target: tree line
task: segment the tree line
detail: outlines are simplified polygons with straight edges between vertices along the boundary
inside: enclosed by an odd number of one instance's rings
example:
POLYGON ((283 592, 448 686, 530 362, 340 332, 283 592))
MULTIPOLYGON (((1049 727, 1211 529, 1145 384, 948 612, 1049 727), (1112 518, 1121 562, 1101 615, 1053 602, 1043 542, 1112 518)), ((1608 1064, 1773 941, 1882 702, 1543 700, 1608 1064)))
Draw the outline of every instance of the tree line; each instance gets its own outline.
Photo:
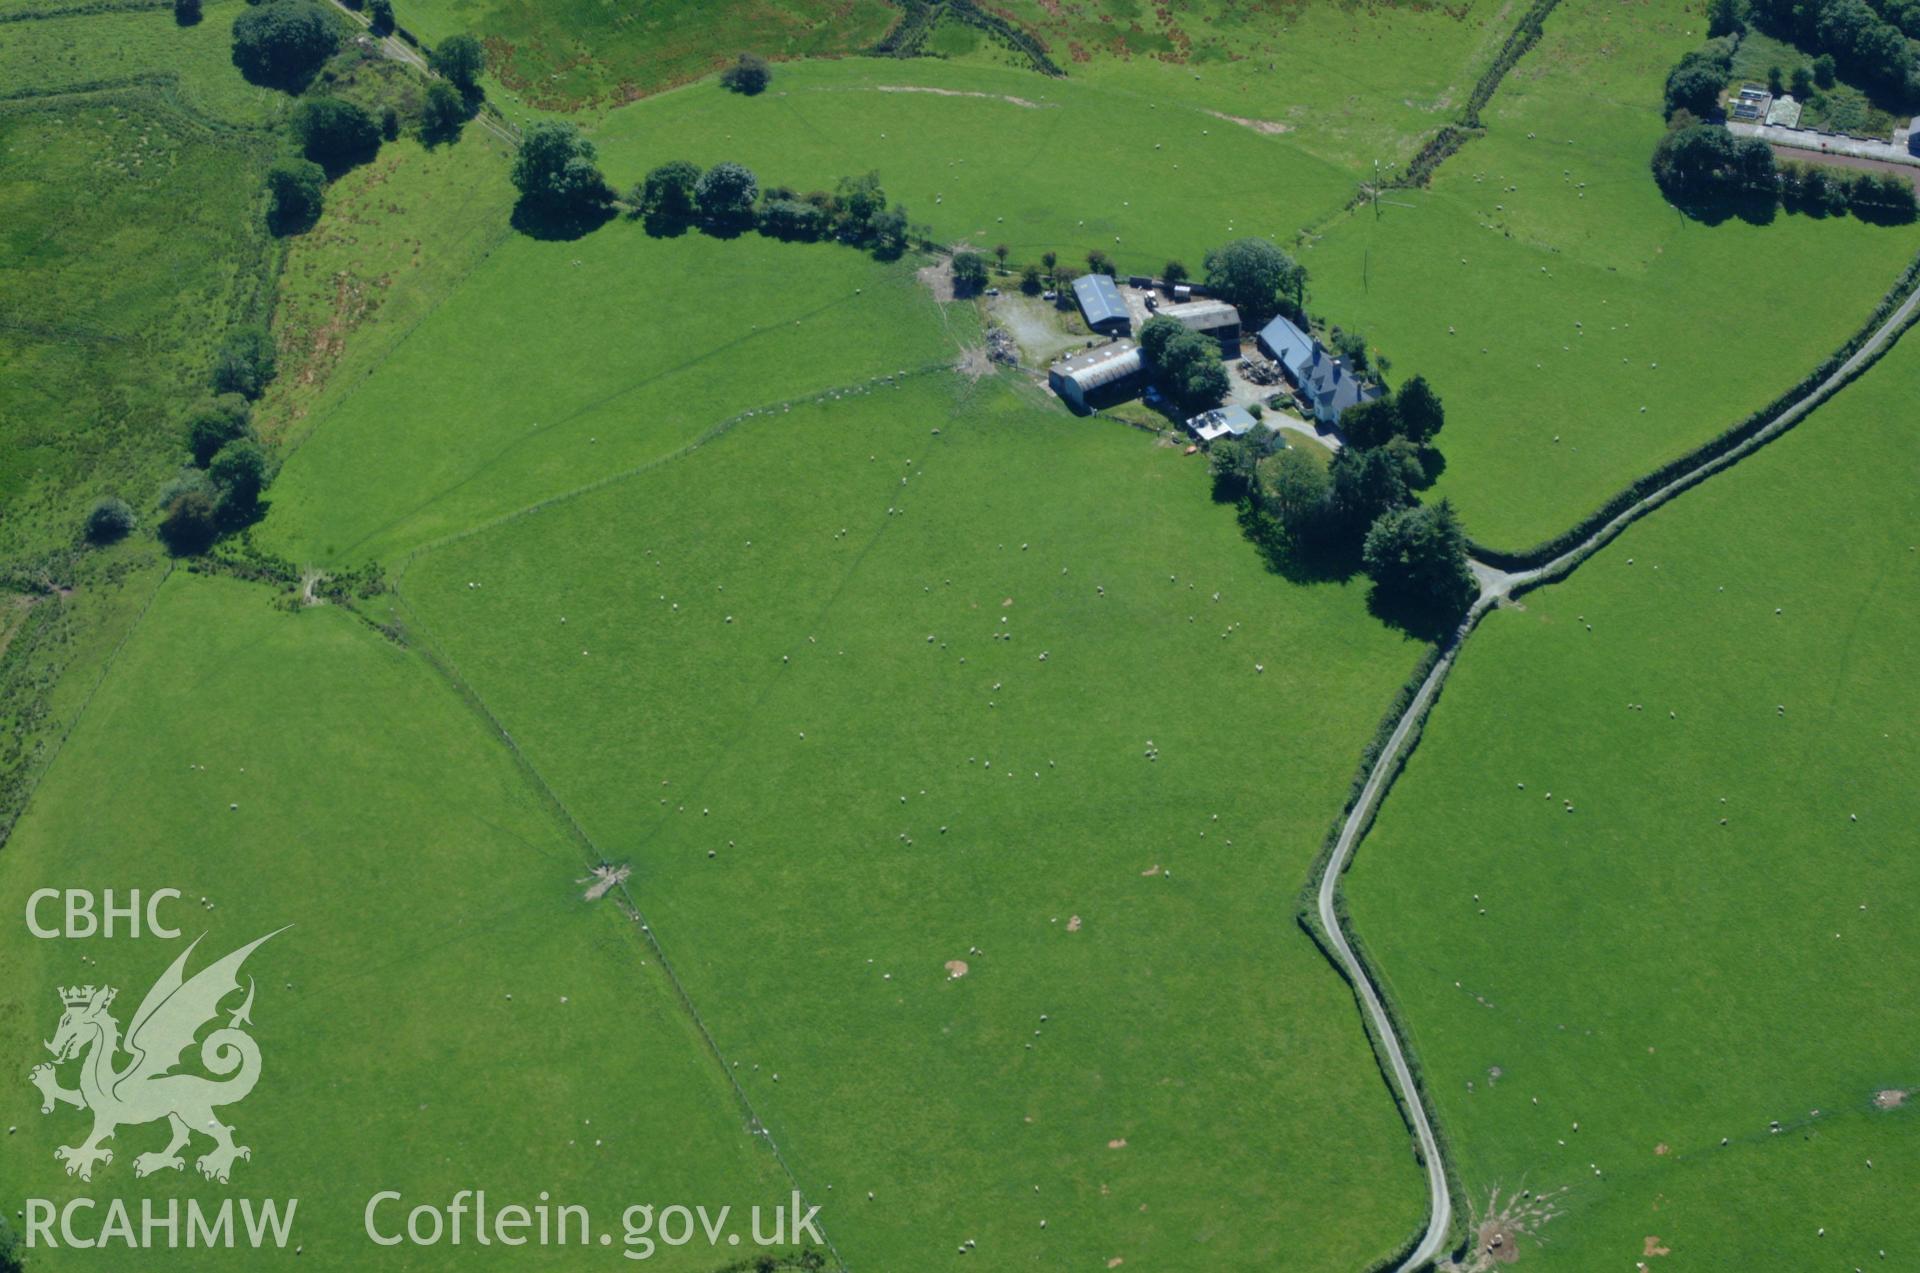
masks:
MULTIPOLYGON (((1665 197, 1688 215, 1711 218, 1732 213, 1765 220, 1776 206, 1811 215, 1850 214, 1875 223, 1905 223, 1920 215, 1920 204, 1910 178, 1882 170, 1852 170, 1781 161, 1763 138, 1737 136, 1719 123, 1706 122, 1720 113, 1720 100, 1730 81, 1740 33, 1737 28, 1684 55, 1668 74, 1664 92, 1668 126, 1651 159, 1652 174, 1665 197)), ((1814 83, 1833 84, 1834 59, 1824 54, 1809 67, 1796 68, 1792 81, 1797 98, 1814 83)), ((1745 21, 1744 12, 1730 0, 1717 0, 1715 22, 1745 21)), ((1776 67, 1771 80, 1781 79, 1776 67)))
POLYGON ((598 167, 596 147, 571 122, 541 122, 528 129, 510 172, 523 206, 518 215, 532 221, 576 227, 606 219, 623 203, 628 214, 643 221, 649 233, 666 237, 694 229, 724 237, 754 230, 770 238, 799 242, 832 241, 862 248, 882 259, 897 259, 915 236, 904 208, 890 202, 877 173, 841 178, 832 190, 800 191, 785 185, 763 186, 754 170, 734 161, 722 161, 704 169, 688 160, 668 161, 653 168, 620 199, 598 167))

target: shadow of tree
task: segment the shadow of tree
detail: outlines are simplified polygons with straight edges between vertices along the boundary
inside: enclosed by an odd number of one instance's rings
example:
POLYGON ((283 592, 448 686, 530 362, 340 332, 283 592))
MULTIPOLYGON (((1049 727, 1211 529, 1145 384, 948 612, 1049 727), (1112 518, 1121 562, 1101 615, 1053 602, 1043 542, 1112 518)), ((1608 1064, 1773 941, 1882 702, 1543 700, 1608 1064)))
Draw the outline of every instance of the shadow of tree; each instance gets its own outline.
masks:
POLYGON ((556 205, 548 201, 523 196, 515 203, 510 222, 515 230, 532 238, 547 241, 571 241, 581 238, 599 228, 617 214, 610 203, 556 205))

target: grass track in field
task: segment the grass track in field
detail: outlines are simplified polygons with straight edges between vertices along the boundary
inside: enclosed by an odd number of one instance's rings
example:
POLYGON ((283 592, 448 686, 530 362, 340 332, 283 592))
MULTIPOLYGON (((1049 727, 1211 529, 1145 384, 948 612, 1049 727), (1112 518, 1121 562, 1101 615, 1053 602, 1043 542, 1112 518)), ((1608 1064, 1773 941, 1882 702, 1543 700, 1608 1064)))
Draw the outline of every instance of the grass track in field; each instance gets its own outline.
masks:
POLYGON ((1491 616, 1468 649, 1348 880, 1354 923, 1396 999, 1472 1201, 1494 1188, 1572 1189, 1543 1249, 1523 1256, 1545 1268, 1627 1267, 1649 1234, 1694 1267, 1878 1267, 1920 1261, 1920 1224, 1905 1201, 1920 1183, 1914 1101, 1891 1113, 1873 1108, 1875 1091, 1920 1087, 1920 1015, 1905 990, 1920 973, 1920 945, 1909 912, 1920 883, 1913 847, 1916 695, 1910 665, 1920 571, 1915 457, 1902 427, 1920 383, 1920 346, 1910 334, 1883 362, 1791 433, 1637 525, 1564 582, 1491 616), (1768 1198, 1763 1208, 1729 1206, 1735 1198, 1768 1198))
MULTIPOLYGON (((4 1121, 20 1126, 0 1161, 0 1194, 13 1199, 126 1196, 297 1198, 303 1269, 471 1268, 474 1246, 378 1250, 362 1235, 362 1207, 381 1188, 443 1206, 456 1189, 486 1186, 494 1203, 535 1201, 540 1191, 590 1206, 606 1228, 628 1202, 774 1203, 787 1189, 629 924, 607 903, 580 902, 581 852, 532 794, 502 747, 427 665, 337 609, 288 614, 261 588, 179 572, 165 585, 0 859, 0 897, 15 921, 0 931, 5 1070, 18 1077, 40 1059, 61 1009, 55 984, 116 984, 121 1025, 187 939, 208 932, 194 967, 283 924, 296 924, 250 959, 264 1076, 252 1096, 222 1112, 255 1152, 225 1189, 188 1172, 133 1182, 133 1156, 164 1143, 164 1128, 124 1126, 111 1144, 117 1157, 87 1185, 64 1176, 51 1151, 84 1135, 84 1116, 68 1108, 44 1120, 25 1081, 9 1083, 4 1121), (33 888, 171 887, 187 895, 170 913, 184 939, 33 940, 18 919, 33 888)), ((143 1252, 141 1269, 256 1269, 262 1257, 246 1250, 143 1252)), ((580 1268, 577 1248, 514 1250, 514 1267, 580 1268)), ((102 1252, 34 1251, 34 1270, 100 1268, 102 1252)), ((713 1268, 710 1250, 663 1251, 655 1262, 686 1271, 713 1268)))
POLYGON ((178 76, 179 92, 190 106, 217 120, 240 126, 260 125, 285 111, 286 95, 249 84, 231 63, 232 24, 247 7, 239 0, 211 0, 200 22, 184 28, 175 21, 171 7, 55 16, 0 23, 0 95, 57 93, 138 76, 178 76))
POLYGON ((1302 4, 1281 0, 1210 0, 1172 5, 1113 0, 1067 6, 1044 0, 1010 0, 1002 9, 1043 39, 1073 79, 1162 101, 1179 101, 1231 115, 1284 124, 1301 146, 1356 171, 1408 158, 1430 134, 1455 117, 1525 6, 1488 0, 1446 6, 1302 4))
POLYGON ((1920 230, 1782 215, 1766 226, 1688 222, 1662 200, 1646 165, 1662 128, 1659 96, 1667 67, 1700 39, 1697 19, 1596 0, 1566 0, 1548 21, 1546 38, 1508 77, 1487 113, 1489 130, 1442 166, 1430 192, 1396 192, 1378 220, 1364 213, 1338 224, 1307 254, 1314 311, 1360 329, 1392 358, 1397 376, 1424 373, 1447 402, 1446 470, 1433 495, 1452 497, 1477 539, 1500 548, 1522 549, 1574 524, 1629 481, 1718 433, 1796 382, 1854 331, 1920 246, 1920 230))
POLYGON ((1421 1191, 1405 1138, 1340 983, 1290 917, 1306 867, 1349 778, 1353 751, 1418 651, 1366 615, 1363 585, 1296 588, 1264 573, 1226 510, 1209 502, 1203 465, 1118 424, 1066 418, 995 380, 958 392, 945 374, 742 425, 688 458, 418 557, 402 583, 411 608, 607 852, 636 861, 635 895, 809 1191, 833 1187, 827 1223, 855 1267, 911 1268, 939 1260, 970 1237, 990 1266, 1078 1267, 1118 1257, 1150 1267, 1354 1267, 1385 1254, 1418 1226, 1421 1191))
POLYGON ((860 59, 783 67, 772 90, 744 99, 705 82, 612 112, 594 132, 607 173, 623 190, 666 159, 686 158, 704 166, 729 158, 745 163, 767 184, 830 189, 838 178, 877 170, 890 198, 945 242, 968 238, 985 249, 1007 241, 1016 265, 1052 248, 1073 266, 1091 249, 1104 250, 1128 270, 1157 272, 1169 257, 1181 257, 1197 273, 1204 250, 1235 237, 1262 234, 1285 242, 1305 223, 1337 208, 1353 193, 1353 174, 1308 153, 1285 137, 1268 136, 1178 103, 1005 69, 910 61, 860 59))
POLYGON ((675 239, 650 239, 638 224, 621 220, 575 242, 540 242, 517 236, 498 249, 406 337, 375 375, 319 420, 312 437, 293 454, 273 489, 275 511, 263 533, 277 549, 301 560, 352 563, 391 555, 672 453, 739 411, 951 357, 955 349, 931 298, 906 265, 882 265, 845 246, 784 244, 751 236, 725 241, 695 234, 675 239))

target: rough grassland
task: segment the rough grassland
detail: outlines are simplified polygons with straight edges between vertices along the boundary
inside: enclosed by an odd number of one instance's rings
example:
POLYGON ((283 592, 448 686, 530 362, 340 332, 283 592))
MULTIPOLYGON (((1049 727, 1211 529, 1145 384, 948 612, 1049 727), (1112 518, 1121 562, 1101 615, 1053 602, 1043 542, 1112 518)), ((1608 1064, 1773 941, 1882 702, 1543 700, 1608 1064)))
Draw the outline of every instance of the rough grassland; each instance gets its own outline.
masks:
POLYGON ((1266 136, 1185 105, 1006 69, 915 61, 854 60, 783 67, 768 94, 746 99, 704 82, 614 111, 595 131, 605 168, 623 189, 663 160, 685 158, 704 165, 733 158, 755 169, 763 183, 829 189, 839 177, 877 170, 890 197, 944 242, 970 238, 985 248, 1007 241, 1018 264, 1050 248, 1074 264, 1090 249, 1104 250, 1127 269, 1157 272, 1169 257, 1182 257, 1197 271, 1203 250, 1233 237, 1258 233, 1285 241, 1302 225, 1339 207, 1353 193, 1353 175, 1305 152, 1286 137, 1266 136))
POLYGON ((420 633, 442 645, 606 853, 635 861, 634 894, 804 1185, 830 1199, 827 1226, 853 1267, 926 1268, 971 1238, 988 1267, 1360 1267, 1417 1228, 1422 1191, 1406 1138, 1341 984, 1290 918, 1293 900, 1364 735, 1419 651, 1367 616, 1363 585, 1295 588, 1264 572, 1195 460, 1114 423, 1071 419, 994 380, 965 390, 941 373, 752 422, 656 470, 419 556, 401 583, 420 633))
POLYGON ((1920 1261, 1916 1103, 1880 1111, 1875 1092, 1920 1088, 1920 1015, 1908 990, 1920 975, 1920 943, 1909 910, 1920 884, 1912 831, 1920 817, 1912 634, 1920 617, 1920 513, 1912 494, 1920 469, 1903 428, 1920 385, 1920 347, 1910 335, 1881 365, 1792 433, 1646 520, 1562 583, 1492 616, 1471 644, 1348 882, 1355 922, 1400 1006, 1471 1199, 1481 1204, 1491 1188, 1571 1189, 1537 1263, 1554 1268, 1630 1267, 1652 1234, 1678 1267, 1839 1269, 1911 1266, 1920 1261))
POLYGON ((643 6, 613 6, 582 0, 422 0, 407 6, 401 20, 431 43, 465 30, 481 36, 488 45, 494 77, 530 107, 567 110, 615 104, 714 72, 746 49, 774 59, 850 53, 873 45, 899 15, 885 0, 652 0, 643 6))
POLYGON ((1075 79, 1161 101, 1178 100, 1238 117, 1282 125, 1305 148, 1356 170, 1406 158, 1434 131, 1453 118, 1525 7, 1510 0, 1476 0, 1447 6, 1392 4, 1366 6, 1272 0, 1206 0, 1175 5, 1143 3, 1139 0, 1010 0, 993 8, 1006 12, 1046 42, 1054 59, 1075 79))
POLYGON ((298 560, 354 563, 395 553, 671 453, 735 413, 832 386, 952 358, 953 347, 930 296, 902 265, 882 265, 845 246, 783 244, 753 236, 723 241, 699 235, 657 240, 623 220, 574 242, 542 242, 515 235, 469 274, 461 287, 415 326, 378 370, 318 421, 310 440, 293 453, 273 489, 274 511, 261 535, 277 549, 298 560))
POLYGON ((1608 0, 1566 0, 1548 22, 1547 37, 1509 76, 1488 113, 1489 132, 1444 164, 1430 192, 1395 193, 1379 219, 1363 213, 1334 227, 1304 258, 1312 274, 1312 309, 1364 331, 1404 375, 1424 372, 1447 401, 1446 470, 1434 494, 1453 498, 1477 539, 1504 548, 1521 549, 1571 525, 1632 479, 1712 436, 1789 387, 1853 332, 1920 245, 1920 229, 1782 215, 1763 227, 1732 221, 1714 227, 1686 220, 1663 202, 1647 168, 1661 129, 1660 94, 1667 67, 1702 38, 1697 16, 1608 0))
POLYGON ((0 96, 53 93, 138 77, 160 78, 173 82, 188 104, 210 117, 238 125, 263 123, 283 113, 287 100, 283 94, 249 84, 231 64, 232 24, 246 7, 242 0, 211 0, 200 23, 183 28, 175 21, 171 7, 55 16, 0 24, 0 96))
POLYGON ((120 494, 139 510, 172 466, 179 413, 200 394, 215 345, 228 322, 254 304, 264 283, 271 249, 258 222, 258 187, 268 156, 256 136, 215 131, 149 89, 0 105, 0 405, 0 449, 0 555, 25 555, 68 543, 87 505, 100 494, 120 494))
POLYGON ((459 144, 427 150, 408 137, 384 145, 378 158, 330 184, 325 216, 313 230, 290 239, 280 276, 273 328, 280 351, 281 373, 255 411, 255 426, 274 440, 296 444, 339 397, 352 392, 512 231, 509 222, 513 191, 507 179, 507 148, 481 128, 469 127, 459 144))
MULTIPOLYGON (((0 858, 0 901, 14 921, 0 930, 0 1066, 9 1076, 0 1121, 20 1127, 0 1161, 4 1197, 298 1197, 302 1268, 470 1268, 473 1246, 377 1250, 361 1234, 361 1207, 383 1187, 442 1204, 457 1189, 485 1184, 496 1198, 532 1202, 541 1190, 591 1206, 604 1225, 629 1201, 773 1202, 786 1190, 627 920, 579 901, 580 856, 486 730, 424 663, 337 610, 286 614, 258 587, 176 573, 166 584, 0 858), (193 935, 209 934, 196 959, 210 958, 290 922, 247 966, 259 982, 253 1018, 265 1065, 259 1088, 225 1113, 254 1152, 225 1189, 188 1172, 133 1182, 133 1156, 164 1143, 163 1127, 122 1127, 114 1159, 88 1186, 65 1176, 51 1151, 83 1134, 84 1116, 68 1108, 44 1119, 24 1076, 61 1013, 56 984, 116 984, 123 1027, 146 989, 193 935), (182 940, 33 940, 19 920, 28 892, 41 887, 180 887, 182 940)), ((145 1252, 140 1268, 258 1269, 253 1252, 145 1252)), ((34 1270, 101 1268, 101 1252, 33 1251, 34 1270)), ((576 1249, 516 1250, 516 1267, 580 1268, 576 1249)), ((682 1252, 672 1268, 711 1269, 714 1257, 682 1252)))

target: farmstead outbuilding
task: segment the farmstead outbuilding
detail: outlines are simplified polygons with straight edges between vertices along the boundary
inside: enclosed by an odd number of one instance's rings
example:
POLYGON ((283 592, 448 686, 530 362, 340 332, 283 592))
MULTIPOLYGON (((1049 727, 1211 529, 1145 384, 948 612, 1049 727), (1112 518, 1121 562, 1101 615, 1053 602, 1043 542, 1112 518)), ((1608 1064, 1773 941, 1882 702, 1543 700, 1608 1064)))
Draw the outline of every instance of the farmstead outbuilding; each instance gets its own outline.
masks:
POLYGON ((1088 274, 1074 280, 1073 287, 1075 297, 1086 323, 1095 331, 1111 335, 1125 333, 1131 329, 1131 314, 1124 298, 1113 278, 1104 274, 1088 274))
POLYGON ((1077 410, 1086 411, 1098 405, 1130 394, 1144 377, 1145 368, 1139 348, 1132 341, 1120 340, 1060 360, 1049 368, 1049 385, 1059 397, 1077 410))

